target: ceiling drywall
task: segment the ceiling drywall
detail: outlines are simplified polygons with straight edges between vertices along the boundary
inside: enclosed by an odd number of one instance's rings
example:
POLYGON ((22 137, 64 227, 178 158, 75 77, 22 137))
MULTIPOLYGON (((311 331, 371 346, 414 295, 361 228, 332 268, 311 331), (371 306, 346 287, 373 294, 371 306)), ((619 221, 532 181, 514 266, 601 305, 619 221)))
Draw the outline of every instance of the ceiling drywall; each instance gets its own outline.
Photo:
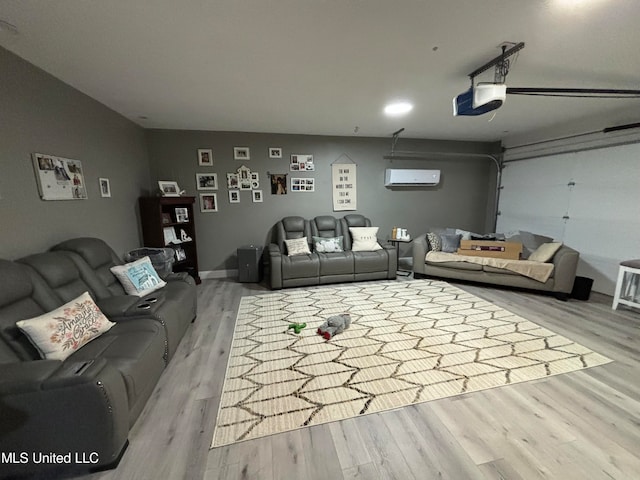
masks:
MULTIPOLYGON (((640 121, 640 100, 566 99, 510 96, 498 111, 477 117, 452 117, 452 98, 469 87, 468 73, 499 54, 502 42, 526 42, 526 47, 512 59, 507 84, 514 87, 547 87, 640 88, 640 28, 640 0, 392 0, 131 0, 1 0, 0 19, 13 24, 19 33, 0 29, 0 45, 143 126, 153 128, 376 136, 387 136, 402 127, 404 137, 467 140, 503 141, 508 145, 532 138, 597 130, 609 126, 640 121), (405 118, 387 118, 383 113, 384 104, 397 98, 412 101, 414 108, 405 118)), ((480 76, 479 81, 493 81, 492 71, 480 76)))

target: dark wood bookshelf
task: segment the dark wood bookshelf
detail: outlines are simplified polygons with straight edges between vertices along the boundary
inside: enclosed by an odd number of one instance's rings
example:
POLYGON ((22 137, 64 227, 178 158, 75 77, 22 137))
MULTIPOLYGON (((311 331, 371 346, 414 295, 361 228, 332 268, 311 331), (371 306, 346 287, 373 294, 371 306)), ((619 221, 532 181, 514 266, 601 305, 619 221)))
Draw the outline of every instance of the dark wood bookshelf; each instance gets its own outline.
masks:
POLYGON ((185 271, 194 277, 197 283, 200 283, 197 253, 195 222, 193 208, 195 197, 181 196, 183 197, 139 197, 139 203, 144 246, 158 248, 168 247, 178 251, 184 252, 185 258, 175 262, 173 266, 173 272, 185 271), (176 241, 167 243, 165 233, 166 228, 171 228, 175 233, 176 241), (182 230, 191 240, 189 241, 181 241, 181 234, 182 230), (187 217, 179 215, 183 212, 187 217))

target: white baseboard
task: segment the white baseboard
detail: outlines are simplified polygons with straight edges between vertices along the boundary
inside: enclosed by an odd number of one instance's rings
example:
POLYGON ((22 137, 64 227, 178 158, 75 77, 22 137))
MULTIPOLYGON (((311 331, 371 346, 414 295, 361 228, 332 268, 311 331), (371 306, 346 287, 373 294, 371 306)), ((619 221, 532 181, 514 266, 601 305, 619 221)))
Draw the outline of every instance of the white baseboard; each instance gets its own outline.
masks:
POLYGON ((228 278, 238 278, 238 269, 231 269, 229 270, 202 271, 199 272, 201 279, 207 279, 228 278))

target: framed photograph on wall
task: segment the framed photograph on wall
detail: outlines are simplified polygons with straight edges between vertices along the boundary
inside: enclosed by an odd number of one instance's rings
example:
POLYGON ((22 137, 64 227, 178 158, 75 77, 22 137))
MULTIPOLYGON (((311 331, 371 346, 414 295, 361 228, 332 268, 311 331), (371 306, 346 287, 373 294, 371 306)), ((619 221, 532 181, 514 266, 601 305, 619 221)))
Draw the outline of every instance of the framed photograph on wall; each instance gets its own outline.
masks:
POLYGON ((263 199, 262 190, 252 190, 252 202, 255 203, 262 203, 263 201, 263 199))
POLYGON ((99 178, 99 182, 101 197, 111 197, 110 183, 108 178, 99 178))
POLYGON ((254 189, 258 189, 259 187, 259 174, 256 172, 251 172, 250 174, 251 188, 254 189))
POLYGON ((237 169, 239 181, 239 186, 240 190, 252 190, 251 172, 252 173, 250 169, 244 165, 243 165, 237 169))
POLYGON ((210 212, 218 212, 217 203, 217 193, 208 193, 206 194, 200 194, 200 208, 201 212, 205 213, 210 212))
POLYGON ((270 176, 271 192, 272 195, 287 195, 287 174, 267 174, 270 176))
POLYGON ((291 190, 294 192, 315 192, 315 178, 291 178, 291 190))
POLYGON ((230 203, 240 203, 240 194, 239 190, 230 190, 228 193, 230 203))
POLYGON ((196 180, 197 190, 218 190, 217 174, 215 173, 196 173, 196 180))
POLYGON ((282 158, 282 148, 280 147, 269 147, 269 158, 275 158, 277 159, 282 158))
POLYGON ((238 189, 239 187, 239 177, 237 173, 227 173, 227 188, 230 189, 238 189))
POLYGON ((313 155, 303 154, 292 154, 290 157, 290 171, 315 171, 315 167, 313 159, 313 155))
POLYGON ((212 150, 210 149, 198 149, 198 165, 201 166, 213 166, 213 157, 212 150))
POLYGON ((250 159, 250 151, 249 147, 234 147, 234 159, 237 160, 246 160, 250 159))

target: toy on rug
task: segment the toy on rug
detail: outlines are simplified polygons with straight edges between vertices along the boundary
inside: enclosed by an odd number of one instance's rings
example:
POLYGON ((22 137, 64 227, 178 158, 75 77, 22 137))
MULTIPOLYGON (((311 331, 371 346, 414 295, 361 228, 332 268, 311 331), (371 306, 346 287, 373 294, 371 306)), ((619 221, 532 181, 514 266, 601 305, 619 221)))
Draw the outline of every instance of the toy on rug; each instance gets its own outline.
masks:
POLYGON ((341 333, 350 326, 351 318, 349 314, 345 313, 345 314, 336 315, 329 318, 318 328, 317 333, 327 340, 329 340, 334 336, 341 333))
POLYGON ((301 330, 305 328, 307 326, 306 323, 290 323, 289 326, 287 330, 293 329, 295 333, 296 334, 300 334, 301 330))

